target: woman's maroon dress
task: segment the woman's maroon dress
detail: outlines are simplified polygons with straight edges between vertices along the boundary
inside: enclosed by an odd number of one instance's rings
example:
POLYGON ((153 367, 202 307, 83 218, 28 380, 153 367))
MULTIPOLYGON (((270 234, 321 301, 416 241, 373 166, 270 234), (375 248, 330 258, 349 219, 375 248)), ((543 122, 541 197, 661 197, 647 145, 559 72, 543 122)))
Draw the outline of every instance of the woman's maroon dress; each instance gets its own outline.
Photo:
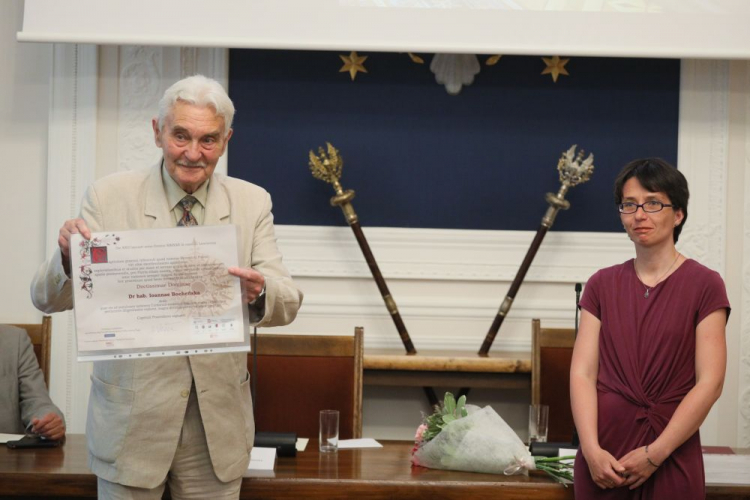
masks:
MULTIPOLYGON (((648 298, 644 297, 646 289, 636 275, 633 260, 599 271, 588 281, 580 306, 601 320, 599 339, 599 369, 597 383, 598 409, 598 434, 600 446, 619 459, 634 449, 652 443, 665 428, 678 405, 695 384, 695 365, 696 327, 706 316, 720 308, 731 310, 723 281, 717 273, 688 258, 669 278, 650 290, 648 298)), ((672 454, 642 486, 632 491, 626 487, 603 490, 594 483, 580 449, 575 460, 575 495, 577 500, 598 499, 676 499, 685 500, 705 498, 705 480, 699 433, 696 432, 672 454)))

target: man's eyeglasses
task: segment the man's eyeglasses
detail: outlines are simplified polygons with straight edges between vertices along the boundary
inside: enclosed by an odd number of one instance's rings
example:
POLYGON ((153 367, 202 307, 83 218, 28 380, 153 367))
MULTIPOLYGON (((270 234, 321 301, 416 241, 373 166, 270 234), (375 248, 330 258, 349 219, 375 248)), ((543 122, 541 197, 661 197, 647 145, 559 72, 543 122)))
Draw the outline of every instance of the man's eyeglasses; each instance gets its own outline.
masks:
POLYGON ((623 214, 632 214, 636 212, 639 207, 646 213, 654 213, 659 212, 665 208, 670 207, 675 207, 671 204, 665 204, 661 202, 657 201, 648 201, 642 204, 638 204, 631 202, 627 202, 619 204, 618 207, 619 212, 623 214))

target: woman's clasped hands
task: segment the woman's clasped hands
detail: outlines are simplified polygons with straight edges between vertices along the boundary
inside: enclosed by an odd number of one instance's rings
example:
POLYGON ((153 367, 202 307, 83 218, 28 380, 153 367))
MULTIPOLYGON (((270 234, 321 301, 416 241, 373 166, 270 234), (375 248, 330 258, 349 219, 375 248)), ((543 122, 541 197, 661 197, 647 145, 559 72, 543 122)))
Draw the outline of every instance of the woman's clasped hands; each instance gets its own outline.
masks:
POLYGON ((631 451, 619 460, 620 463, 625 469, 626 480, 623 486, 628 486, 631 490, 639 487, 655 473, 661 463, 653 460, 653 457, 649 460, 648 447, 643 446, 631 451))
POLYGON ((608 489, 622 487, 627 487, 632 490, 639 487, 646 482, 657 469, 660 464, 649 459, 647 447, 643 446, 629 452, 619 460, 615 459, 609 452, 601 448, 587 455, 586 459, 590 473, 596 485, 603 489, 608 489))
POLYGON ((599 447, 598 449, 585 455, 591 476, 596 485, 603 489, 609 489, 619 487, 624 485, 626 480, 624 476, 627 469, 607 451, 599 447))

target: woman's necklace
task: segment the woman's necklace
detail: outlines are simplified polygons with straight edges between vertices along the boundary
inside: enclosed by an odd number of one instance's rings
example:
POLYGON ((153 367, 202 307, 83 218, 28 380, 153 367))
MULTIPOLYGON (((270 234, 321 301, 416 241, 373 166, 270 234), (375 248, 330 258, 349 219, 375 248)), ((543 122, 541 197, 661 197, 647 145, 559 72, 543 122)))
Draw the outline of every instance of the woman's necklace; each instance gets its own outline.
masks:
POLYGON ((666 272, 661 275, 656 281, 654 285, 650 287, 646 286, 638 273, 636 263, 636 259, 634 259, 634 268, 636 275, 638 279, 644 287, 645 291, 644 298, 648 298, 650 294, 650 291, 658 285, 672 269, 681 255, 678 251, 676 256, 670 267, 668 268, 666 272))

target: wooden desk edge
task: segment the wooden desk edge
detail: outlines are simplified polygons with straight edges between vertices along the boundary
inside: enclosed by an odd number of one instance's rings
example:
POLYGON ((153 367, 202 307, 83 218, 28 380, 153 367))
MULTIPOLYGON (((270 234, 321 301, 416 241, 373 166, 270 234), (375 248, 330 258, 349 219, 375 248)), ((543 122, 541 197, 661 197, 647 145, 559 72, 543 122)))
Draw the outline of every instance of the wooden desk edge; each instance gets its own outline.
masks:
MULTIPOLYGON (((276 473, 283 477, 244 477, 241 498, 273 498, 277 499, 324 498, 335 500, 353 498, 399 498, 403 499, 436 498, 470 498, 479 500, 503 498, 504 491, 511 498, 519 498, 518 493, 522 491, 524 499, 572 499, 572 488, 565 488, 533 472, 536 481, 504 483, 505 477, 482 475, 482 481, 473 481, 465 477, 436 480, 428 475, 442 475, 443 471, 425 471, 425 477, 402 476, 360 477, 338 477, 338 469, 331 471, 320 470, 314 439, 309 457, 305 462, 320 473, 321 477, 296 477, 297 468, 304 465, 305 460, 278 458, 276 473), (282 476, 291 472, 295 477, 282 476)), ((35 458, 16 471, 17 460, 7 460, 12 452, 0 449, 0 458, 5 457, 6 470, 0 470, 0 498, 45 496, 91 498, 96 496, 97 479, 82 459, 86 452, 84 435, 71 434, 63 448, 36 450, 22 450, 24 454, 35 458), (43 467, 48 471, 27 470, 29 463, 45 462, 43 456, 50 458, 43 467)), ((732 485, 708 483, 706 489, 708 499, 727 499, 750 498, 750 485, 732 485)), ((386 451, 391 450, 391 458, 398 458, 397 464, 407 463, 411 441, 380 440, 386 451)), ((361 454, 363 459, 355 461, 356 467, 365 467, 365 455, 378 455, 382 450, 342 450, 337 458, 345 462, 345 455, 361 454)), ((736 454, 748 454, 749 449, 731 448, 736 454)), ((472 473, 457 473, 464 476, 472 473)))
POLYGON ((503 490, 513 490, 512 498, 518 498, 519 494, 526 500, 570 500, 574 499, 572 487, 562 489, 558 484, 514 483, 490 482, 482 483, 459 481, 443 481, 431 483, 417 483, 413 481, 375 481, 351 479, 329 479, 326 486, 321 485, 320 479, 278 480, 267 478, 253 478, 251 482, 244 479, 240 498, 254 498, 268 496, 276 499, 321 498, 328 500, 346 500, 357 497, 374 498, 398 498, 404 500, 430 498, 451 498, 470 497, 475 500, 496 500, 503 497, 503 490))

